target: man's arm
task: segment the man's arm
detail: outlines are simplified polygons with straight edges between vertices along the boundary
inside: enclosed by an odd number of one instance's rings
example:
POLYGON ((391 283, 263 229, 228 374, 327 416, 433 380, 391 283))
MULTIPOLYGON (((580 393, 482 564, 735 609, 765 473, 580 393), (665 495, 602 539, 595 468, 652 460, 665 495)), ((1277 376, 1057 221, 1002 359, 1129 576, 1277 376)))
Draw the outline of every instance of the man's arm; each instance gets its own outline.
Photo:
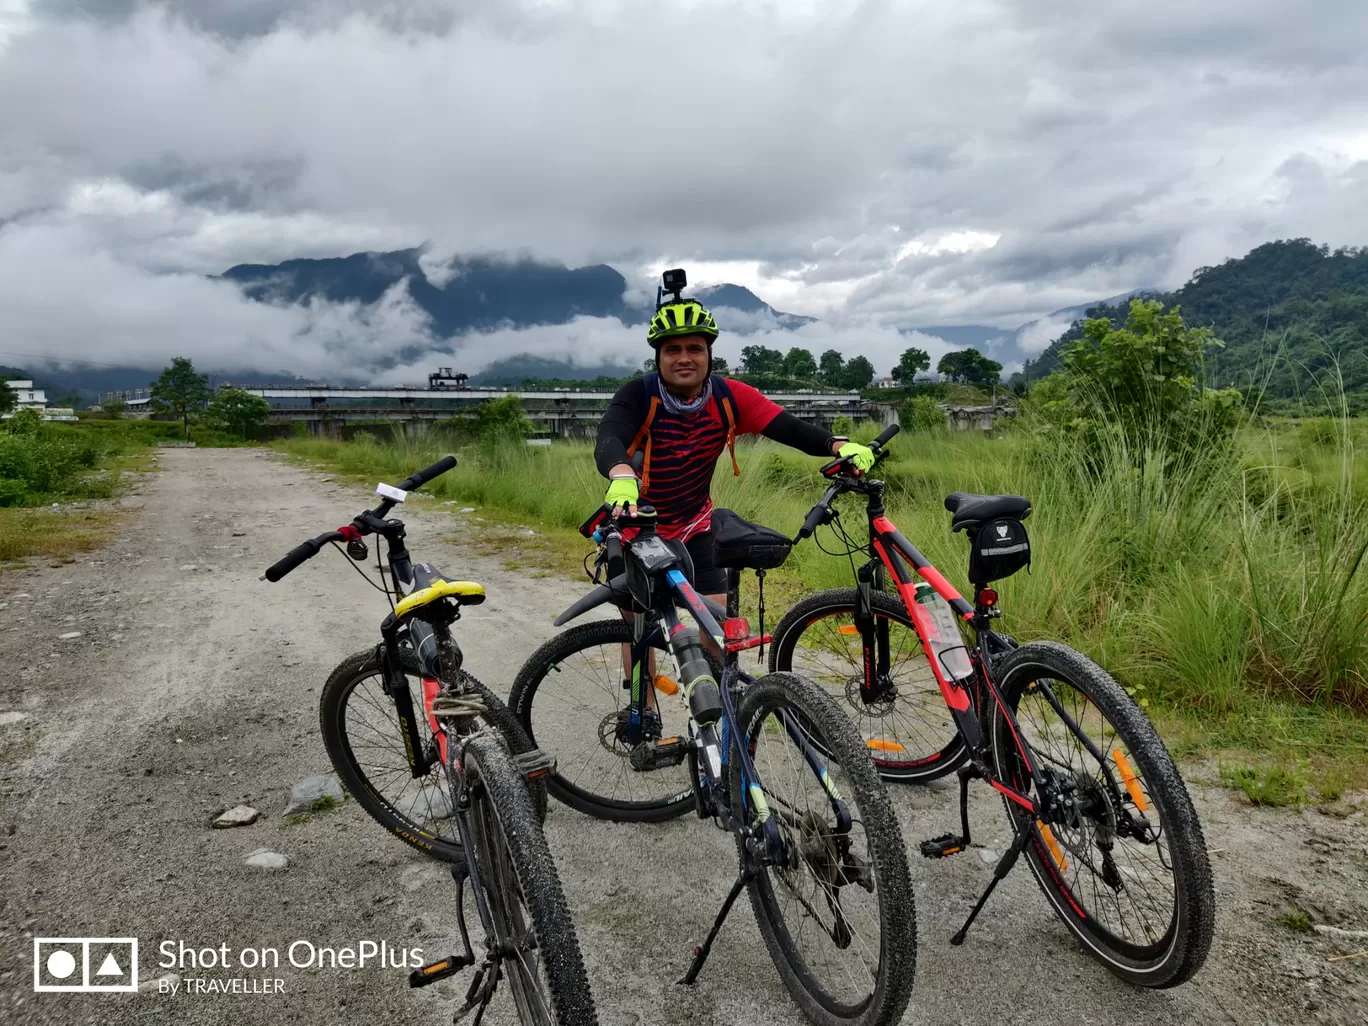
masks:
POLYGON ((737 404, 740 433, 760 434, 813 456, 828 456, 836 454, 836 436, 787 412, 752 386, 728 378, 728 385, 737 404))
POLYGON ((604 477, 615 476, 609 472, 620 465, 631 471, 627 450, 644 420, 645 412, 642 402, 645 392, 641 380, 632 380, 623 385, 615 395, 598 426, 595 453, 596 466, 604 477))
POLYGON ((835 456, 836 436, 813 424, 803 421, 787 411, 781 411, 759 432, 766 437, 799 450, 811 456, 835 456))

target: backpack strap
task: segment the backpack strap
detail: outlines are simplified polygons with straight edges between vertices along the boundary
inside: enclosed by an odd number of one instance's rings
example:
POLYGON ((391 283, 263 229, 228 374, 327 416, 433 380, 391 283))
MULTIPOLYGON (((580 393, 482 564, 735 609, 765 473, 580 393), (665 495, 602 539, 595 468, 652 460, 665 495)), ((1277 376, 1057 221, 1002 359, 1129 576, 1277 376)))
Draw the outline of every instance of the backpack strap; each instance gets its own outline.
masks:
POLYGON ((727 426, 727 435, 726 442, 731 459, 735 476, 740 476, 741 472, 736 458, 735 443, 737 420, 734 397, 724 378, 719 375, 713 375, 714 397, 722 411, 724 420, 727 426))
POLYGON ((629 461, 643 446, 645 455, 641 477, 641 492, 645 492, 649 486, 651 451, 651 443, 650 426, 660 407, 661 401, 658 392, 658 374, 653 373, 642 377, 644 390, 649 399, 649 403, 646 415, 641 426, 638 430, 627 450, 629 461))

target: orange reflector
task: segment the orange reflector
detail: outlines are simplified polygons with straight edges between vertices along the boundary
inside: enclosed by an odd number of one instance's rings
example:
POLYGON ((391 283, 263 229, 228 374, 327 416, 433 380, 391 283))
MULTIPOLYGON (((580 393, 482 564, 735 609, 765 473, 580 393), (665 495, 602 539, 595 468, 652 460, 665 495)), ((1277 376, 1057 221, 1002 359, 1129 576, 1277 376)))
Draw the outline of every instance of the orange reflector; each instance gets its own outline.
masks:
POLYGON ((904 746, 899 743, 882 739, 871 739, 866 741, 867 747, 874 750, 896 752, 901 752, 905 751, 904 746))
POLYGON ((654 687, 658 690, 669 696, 673 696, 677 694, 679 690, 679 685, 670 678, 664 675, 659 675, 654 678, 654 687))
POLYGON ((1116 748, 1112 752, 1113 760, 1121 775, 1132 800, 1141 813, 1146 812, 1148 807, 1140 782, 1130 765, 1128 759, 1120 749, 1116 748))
POLYGON ((850 624, 852 625, 843 625, 837 628, 837 633, 842 635, 855 636, 859 634, 859 629, 856 625, 850 624))
POLYGON ((1067 870, 1067 862, 1063 854, 1062 850, 1049 826, 1038 820, 1038 826, 1046 845, 1061 871, 1067 870))
POLYGON ((421 970, 425 976, 445 969, 450 966, 450 960, 444 960, 425 967, 421 970))

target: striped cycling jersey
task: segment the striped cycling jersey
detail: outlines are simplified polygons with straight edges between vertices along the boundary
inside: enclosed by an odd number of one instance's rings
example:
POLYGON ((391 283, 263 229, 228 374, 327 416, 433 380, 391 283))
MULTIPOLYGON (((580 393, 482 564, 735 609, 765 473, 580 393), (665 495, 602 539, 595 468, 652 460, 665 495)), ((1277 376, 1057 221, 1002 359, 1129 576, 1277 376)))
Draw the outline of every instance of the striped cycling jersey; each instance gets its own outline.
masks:
MULTIPOLYGON (((726 378, 721 388, 715 375, 713 397, 703 408, 691 414, 671 413, 663 403, 659 403, 649 425, 650 448, 641 501, 656 507, 658 531, 662 537, 686 541, 711 529, 712 504, 709 486, 718 460, 727 446, 728 424, 721 404, 724 393, 729 393, 734 407, 737 435, 761 433, 783 410, 748 384, 726 378)), ((650 374, 639 380, 628 382, 616 395, 609 413, 633 417, 638 427, 646 421, 652 399, 663 386, 657 374, 650 374)))

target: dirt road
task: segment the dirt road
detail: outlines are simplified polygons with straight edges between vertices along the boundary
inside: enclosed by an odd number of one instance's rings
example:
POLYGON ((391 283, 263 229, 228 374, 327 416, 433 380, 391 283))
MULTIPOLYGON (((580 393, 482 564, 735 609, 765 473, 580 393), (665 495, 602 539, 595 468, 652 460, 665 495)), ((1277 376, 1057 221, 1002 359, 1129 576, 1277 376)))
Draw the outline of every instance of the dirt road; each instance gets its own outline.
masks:
MULTIPOLYGON (((416 993, 393 968, 178 969, 180 976, 251 988, 279 978, 279 993, 34 994, 33 937, 137 937, 142 980, 164 974, 162 949, 226 947, 242 962, 244 948, 355 947, 364 941, 443 954, 453 926, 450 878, 371 823, 354 803, 290 824, 280 813, 296 779, 330 770, 317 730, 318 690, 335 662, 372 642, 384 603, 340 558, 326 554, 278 586, 257 581, 263 568, 302 539, 350 519, 368 495, 251 450, 168 451, 128 503, 135 513, 114 545, 70 564, 0 575, 0 1023, 448 1023, 466 988, 463 978, 416 993), (211 830, 211 814, 241 802, 261 810, 260 821, 241 829, 211 830), (243 857, 261 847, 288 856, 289 868, 273 873, 246 866, 243 857)), ((1190 770, 1216 873, 1220 918, 1212 958, 1196 982, 1166 993, 1141 993, 1116 981, 1077 950, 1023 870, 1000 888, 962 949, 947 942, 991 870, 976 857, 914 863, 921 954, 908 1024, 983 1023, 1114 1024, 1368 1022, 1368 958, 1328 961, 1368 945, 1295 931, 1274 919, 1301 910, 1314 922, 1368 929, 1368 833, 1361 805, 1339 818, 1314 811, 1252 811, 1219 789, 1201 786, 1201 768, 1190 770)), ((651 828, 603 824, 553 804, 547 823, 604 1023, 800 1023, 743 902, 729 922, 697 987, 675 985, 735 875, 731 840, 693 817, 651 828)), ((408 511, 411 549, 439 565, 485 583, 491 599, 458 625, 468 669, 503 694, 521 662, 551 631, 550 618, 584 590, 578 583, 506 571, 448 511, 408 511)), ((903 788, 894 791, 909 845, 954 826, 953 791, 903 788)), ((974 822, 989 845, 1005 842, 998 804, 979 797, 974 822)))

